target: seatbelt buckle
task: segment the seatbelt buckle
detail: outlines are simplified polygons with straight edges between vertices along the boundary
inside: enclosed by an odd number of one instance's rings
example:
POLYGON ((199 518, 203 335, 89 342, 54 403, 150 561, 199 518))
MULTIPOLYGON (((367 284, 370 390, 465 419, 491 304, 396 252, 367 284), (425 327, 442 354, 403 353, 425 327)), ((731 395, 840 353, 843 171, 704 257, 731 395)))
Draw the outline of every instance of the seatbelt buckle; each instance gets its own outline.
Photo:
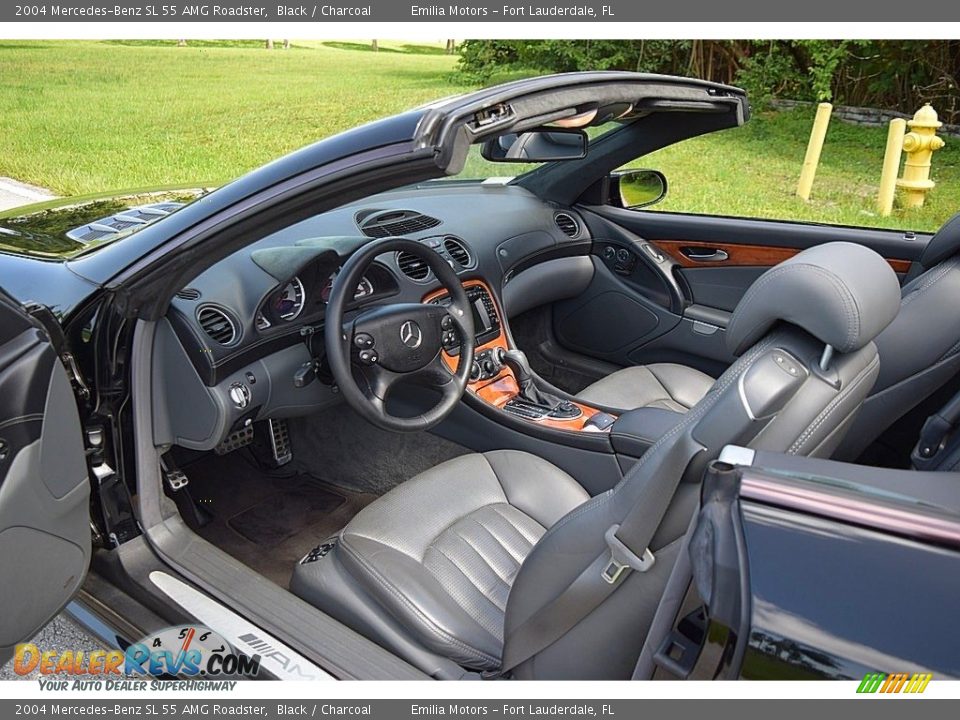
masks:
POLYGON ((625 545, 616 535, 621 525, 614 523, 605 533, 605 540, 611 555, 610 559, 602 571, 601 576, 604 581, 610 584, 616 584, 625 570, 635 570, 639 572, 646 572, 655 564, 655 557, 649 548, 644 549, 642 558, 638 556, 625 545))

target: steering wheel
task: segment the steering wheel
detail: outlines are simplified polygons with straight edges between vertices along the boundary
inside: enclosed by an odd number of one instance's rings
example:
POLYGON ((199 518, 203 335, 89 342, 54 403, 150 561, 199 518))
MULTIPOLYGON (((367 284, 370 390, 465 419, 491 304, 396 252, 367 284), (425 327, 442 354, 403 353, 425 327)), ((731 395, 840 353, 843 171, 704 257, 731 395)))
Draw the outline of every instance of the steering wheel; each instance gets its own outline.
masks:
POLYGON ((468 383, 476 345, 473 318, 466 293, 454 270, 438 253, 420 242, 402 238, 386 238, 366 244, 344 263, 332 286, 325 317, 325 344, 330 371, 347 403, 364 418, 383 429, 399 432, 414 432, 428 429, 438 424, 456 407, 468 383), (347 321, 345 313, 365 272, 374 258, 385 253, 400 251, 414 255, 426 263, 452 299, 451 304, 397 303, 370 308, 347 321), (441 399, 434 407, 420 415, 408 418, 394 416, 386 411, 386 398, 397 384, 406 380, 440 390, 441 399), (444 335, 458 333, 460 350, 456 372, 448 368, 443 357, 444 335))

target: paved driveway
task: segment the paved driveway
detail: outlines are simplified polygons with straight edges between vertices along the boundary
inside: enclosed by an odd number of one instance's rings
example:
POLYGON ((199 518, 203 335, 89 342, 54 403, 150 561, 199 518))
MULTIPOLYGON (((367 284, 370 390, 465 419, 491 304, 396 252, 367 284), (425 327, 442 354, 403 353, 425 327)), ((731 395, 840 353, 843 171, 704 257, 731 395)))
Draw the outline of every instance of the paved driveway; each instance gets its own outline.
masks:
POLYGON ((35 203, 57 197, 45 189, 29 185, 4 177, 0 177, 0 212, 15 207, 35 203))
MULTIPOLYGON (((61 654, 68 649, 74 653, 78 650, 83 650, 85 654, 92 650, 104 647, 98 640, 89 635, 64 614, 54 619, 33 638, 29 642, 34 643, 41 652, 51 650, 61 654)), ((0 668, 0 681, 7 680, 34 680, 40 675, 36 670, 29 675, 19 676, 14 670, 14 663, 12 660, 0 668)))

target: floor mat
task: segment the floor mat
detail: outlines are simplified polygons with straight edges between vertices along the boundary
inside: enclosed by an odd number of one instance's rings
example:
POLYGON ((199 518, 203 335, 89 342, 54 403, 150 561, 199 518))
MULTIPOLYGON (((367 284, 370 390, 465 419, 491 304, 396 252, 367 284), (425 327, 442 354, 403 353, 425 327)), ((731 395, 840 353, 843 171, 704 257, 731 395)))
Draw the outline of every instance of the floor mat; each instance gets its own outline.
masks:
POLYGON ((246 448, 221 457, 211 455, 182 467, 189 480, 188 487, 196 504, 210 516, 210 522, 194 529, 200 536, 279 585, 286 587, 296 563, 317 544, 337 533, 364 507, 377 497, 373 494, 353 492, 334 487, 320 479, 301 473, 285 472, 285 467, 273 473, 258 468, 246 448))
POLYGON ((272 547, 312 526, 321 515, 331 513, 345 503, 346 499, 342 494, 325 489, 307 476, 296 476, 296 479, 286 480, 283 487, 265 500, 230 518, 227 523, 232 529, 247 539, 268 547, 272 547))
POLYGON ((291 419, 288 424, 294 457, 291 467, 298 471, 321 476, 326 482, 349 491, 381 495, 418 474, 447 460, 468 453, 468 449, 428 432, 397 433, 379 429, 361 417, 344 403, 309 416, 291 419))

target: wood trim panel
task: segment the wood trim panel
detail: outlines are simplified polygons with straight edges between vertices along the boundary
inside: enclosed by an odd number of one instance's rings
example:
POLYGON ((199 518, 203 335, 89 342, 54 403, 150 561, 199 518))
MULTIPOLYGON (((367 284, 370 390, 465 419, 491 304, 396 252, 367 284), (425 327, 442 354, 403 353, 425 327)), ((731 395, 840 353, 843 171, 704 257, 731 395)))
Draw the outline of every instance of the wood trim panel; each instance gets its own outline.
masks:
MULTIPOLYGON (((678 240, 656 240, 650 242, 669 256, 682 267, 691 268, 749 266, 760 267, 771 267, 798 254, 801 250, 794 248, 744 244, 678 240), (727 253, 728 258, 722 261, 701 261, 690 258, 682 252, 683 248, 717 249, 727 253)), ((908 260, 887 258, 887 261, 895 272, 902 274, 908 271, 912 262, 908 260)))
MULTIPOLYGON (((484 380, 468 383, 467 390, 495 408, 500 409, 510 400, 519 395, 519 387, 515 376, 509 368, 503 367, 496 377, 484 380)), ((477 353, 498 347, 508 351, 510 348, 505 330, 506 317, 501 308, 496 296, 484 281, 476 279, 463 281, 464 288, 476 286, 484 288, 490 295, 500 319, 500 332, 497 337, 477 347, 477 353)), ((575 403, 582 411, 582 416, 569 420, 558 420, 546 418, 539 420, 525 420, 531 423, 556 429, 571 431, 583 431, 587 420, 602 411, 579 403, 575 403)), ((443 351, 443 360, 454 373, 458 366, 459 356, 453 356, 443 351)), ((444 288, 427 294, 422 301, 426 303, 448 294, 444 288)))

